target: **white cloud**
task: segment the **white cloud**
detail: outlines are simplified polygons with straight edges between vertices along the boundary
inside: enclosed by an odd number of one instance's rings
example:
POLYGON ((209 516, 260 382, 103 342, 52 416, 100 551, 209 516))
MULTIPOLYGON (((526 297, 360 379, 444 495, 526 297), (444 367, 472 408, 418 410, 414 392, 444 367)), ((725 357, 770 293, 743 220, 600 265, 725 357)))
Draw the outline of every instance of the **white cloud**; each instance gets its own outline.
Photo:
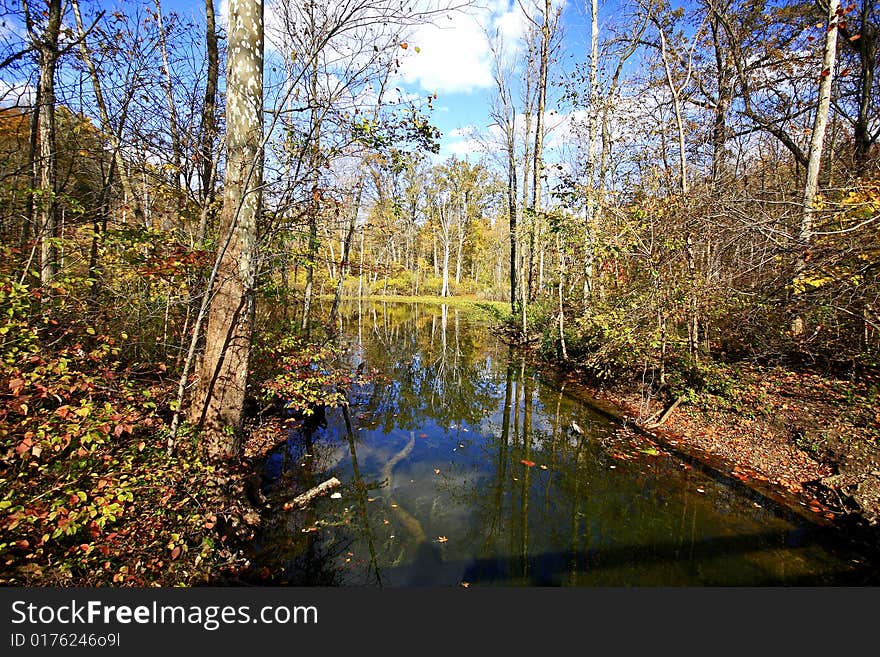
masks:
POLYGON ((0 107, 28 107, 32 106, 36 95, 36 91, 34 87, 28 83, 24 82, 12 82, 0 79, 0 107))
POLYGON ((486 32, 493 34, 497 31, 505 41, 508 52, 514 51, 525 28, 525 19, 515 0, 496 0, 485 7, 478 8, 472 7, 438 16, 433 23, 417 27, 413 33, 406 53, 400 57, 401 67, 399 74, 404 83, 418 86, 429 93, 447 94, 452 93, 468 93, 493 86, 492 59, 486 32))

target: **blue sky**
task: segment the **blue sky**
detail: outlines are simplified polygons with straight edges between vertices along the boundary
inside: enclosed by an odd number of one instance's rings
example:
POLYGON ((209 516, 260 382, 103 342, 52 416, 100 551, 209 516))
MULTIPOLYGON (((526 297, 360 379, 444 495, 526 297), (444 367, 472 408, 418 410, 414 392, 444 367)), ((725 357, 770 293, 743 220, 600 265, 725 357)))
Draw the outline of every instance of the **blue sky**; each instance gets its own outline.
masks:
MULTIPOLYGON (((489 110, 494 93, 491 58, 485 31, 500 32, 512 53, 517 54, 522 47, 520 41, 527 25, 518 2, 527 7, 536 0, 472 0, 469 7, 438 16, 433 25, 418 26, 409 37, 410 46, 400 57, 402 66, 397 84, 406 92, 421 95, 438 94, 432 119, 443 135, 440 158, 452 155, 473 156, 478 143, 472 139, 474 133, 486 134, 490 123, 489 110)), ((553 6, 563 5, 563 61, 571 54, 581 61, 588 50, 590 24, 588 0, 553 0, 553 6)), ((191 16, 197 21, 204 21, 204 0, 163 0, 163 9, 191 16)), ((600 20, 603 24, 612 17, 619 0, 600 0, 600 20)), ((225 20, 227 0, 215 0, 219 22, 225 20)), ((436 4, 445 0, 416 0, 417 3, 436 4)))
MULTIPOLYGON (((424 93, 437 93, 438 99, 435 103, 434 122, 443 134, 441 157, 455 155, 464 157, 475 156, 479 140, 473 140, 473 134, 486 135, 491 122, 489 111, 495 92, 490 51, 484 33, 486 29, 501 31, 507 46, 514 55, 522 52, 521 40, 527 25, 517 0, 483 0, 481 4, 453 14, 433 25, 420 28, 413 36, 413 43, 420 46, 421 52, 411 51, 403 63, 403 79, 409 90, 424 93)), ((589 49, 590 29, 589 5, 583 0, 562 0, 563 10, 561 24, 563 36, 560 55, 560 66, 571 62, 571 56, 582 62, 589 49)), ((600 1, 600 25, 613 17, 612 8, 617 6, 617 0, 608 3, 600 1)), ((529 0, 522 0, 524 6, 529 6, 529 0)))
MULTIPOLYGON (((421 95, 437 94, 432 119, 443 135, 440 156, 477 156, 478 142, 473 140, 474 133, 486 135, 490 122, 489 110, 495 91, 495 85, 492 75, 492 62, 485 31, 500 32, 514 55, 522 51, 521 39, 527 24, 517 0, 475 0, 474 4, 464 9, 439 15, 432 25, 417 26, 409 38, 410 46, 399 56, 402 66, 396 84, 406 92, 421 95)), ((588 50, 589 32, 588 0, 560 0, 565 4, 562 24, 564 33, 563 50, 582 60, 588 50)), ((204 0, 162 0, 163 13, 177 12, 199 24, 204 24, 204 0)), ((109 10, 120 1, 124 7, 129 2, 152 6, 153 0, 113 0, 103 5, 109 10)), ((604 20, 613 14, 608 5, 615 6, 618 0, 600 1, 600 14, 604 20)), ((227 0, 215 0, 219 24, 225 21, 227 0)), ((414 0, 419 3, 437 3, 445 0, 414 0)), ((536 0, 520 0, 525 6, 536 0)))

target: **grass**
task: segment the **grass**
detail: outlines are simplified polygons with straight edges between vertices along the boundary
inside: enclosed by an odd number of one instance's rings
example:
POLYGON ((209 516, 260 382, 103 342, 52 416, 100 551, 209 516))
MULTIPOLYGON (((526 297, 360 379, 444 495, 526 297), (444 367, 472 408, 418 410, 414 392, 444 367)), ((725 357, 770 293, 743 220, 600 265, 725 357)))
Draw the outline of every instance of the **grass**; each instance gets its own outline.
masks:
MULTIPOLYGON (((503 317, 510 313, 510 306, 508 302, 487 300, 482 300, 467 296, 440 297, 434 296, 377 295, 363 296, 363 301, 380 302, 407 303, 421 303, 437 305, 447 305, 454 308, 473 309, 479 309, 496 317, 503 317)), ((343 300, 357 300, 357 297, 343 297, 343 300)))

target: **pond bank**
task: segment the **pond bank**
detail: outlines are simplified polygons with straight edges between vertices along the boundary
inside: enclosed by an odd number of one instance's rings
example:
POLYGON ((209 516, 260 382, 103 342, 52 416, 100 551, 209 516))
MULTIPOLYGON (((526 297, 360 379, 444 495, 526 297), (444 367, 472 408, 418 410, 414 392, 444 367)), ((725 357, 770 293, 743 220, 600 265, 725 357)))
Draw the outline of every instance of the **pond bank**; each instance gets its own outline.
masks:
POLYGON ((853 381, 836 379, 814 372, 799 372, 777 367, 742 364, 724 367, 730 383, 725 389, 682 400, 659 427, 656 420, 671 404, 645 395, 637 384, 597 385, 575 370, 563 370, 557 375, 579 387, 583 398, 597 400, 598 406, 664 446, 702 462, 724 476, 743 483, 818 524, 838 528, 842 534, 875 546, 880 527, 880 417, 877 409, 878 382, 872 379, 853 381))

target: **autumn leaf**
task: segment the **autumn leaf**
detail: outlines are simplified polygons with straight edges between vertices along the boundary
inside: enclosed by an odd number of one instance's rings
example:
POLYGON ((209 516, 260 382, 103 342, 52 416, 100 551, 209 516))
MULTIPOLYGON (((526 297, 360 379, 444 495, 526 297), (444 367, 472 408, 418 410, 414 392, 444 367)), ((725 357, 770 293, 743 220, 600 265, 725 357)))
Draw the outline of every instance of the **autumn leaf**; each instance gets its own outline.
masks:
POLYGON ((26 436, 19 444, 15 449, 15 453, 20 456, 30 450, 33 444, 33 440, 30 436, 26 436))
POLYGON ((16 378, 9 381, 9 388, 13 396, 17 396, 25 384, 24 379, 16 378))
POLYGON ((532 467, 536 465, 536 463, 532 461, 524 459, 523 458, 520 462, 528 467, 532 467))
POLYGON ((407 49, 408 47, 408 43, 406 42, 402 42, 400 45, 401 48, 403 49, 407 49))

